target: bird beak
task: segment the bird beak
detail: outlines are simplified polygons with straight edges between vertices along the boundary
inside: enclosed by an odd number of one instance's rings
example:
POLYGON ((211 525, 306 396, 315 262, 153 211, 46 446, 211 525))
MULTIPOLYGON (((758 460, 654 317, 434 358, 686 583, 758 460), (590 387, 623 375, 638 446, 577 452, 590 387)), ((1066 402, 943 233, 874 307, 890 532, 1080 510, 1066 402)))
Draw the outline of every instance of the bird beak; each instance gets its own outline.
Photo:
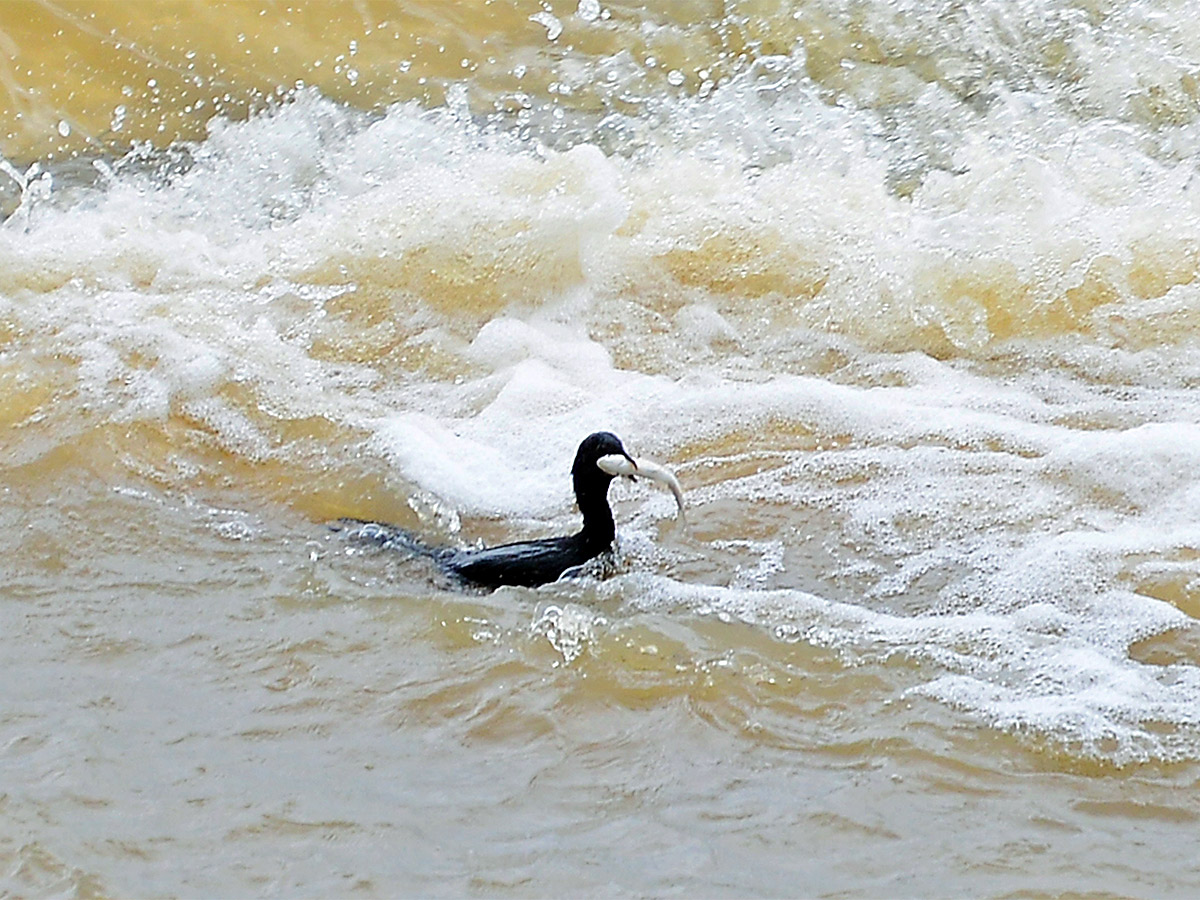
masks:
POLYGON ((623 457, 632 467, 635 473, 628 474, 627 476, 631 482, 636 482, 636 478, 635 474, 638 470, 638 466, 637 461, 626 453, 622 453, 623 457))

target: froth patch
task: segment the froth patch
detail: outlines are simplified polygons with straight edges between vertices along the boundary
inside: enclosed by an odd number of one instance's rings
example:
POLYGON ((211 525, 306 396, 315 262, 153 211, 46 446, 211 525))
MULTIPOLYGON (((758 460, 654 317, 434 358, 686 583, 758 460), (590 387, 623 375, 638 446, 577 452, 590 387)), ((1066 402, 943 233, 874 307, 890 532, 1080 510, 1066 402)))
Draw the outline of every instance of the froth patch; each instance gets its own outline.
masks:
POLYGON ((1200 678, 1194 668, 1170 672, 1129 659, 1128 648, 1137 633, 1161 633, 1181 624, 1178 615, 1134 595, 1112 596, 1110 608, 1119 623, 1127 612, 1133 619, 1118 641, 1095 642, 1087 638, 1108 625, 1041 606, 1016 616, 983 612, 897 616, 799 591, 763 591, 684 584, 661 576, 623 575, 605 584, 602 592, 642 610, 666 611, 687 608, 703 615, 728 616, 766 628, 782 640, 801 640, 840 651, 851 664, 881 663, 898 656, 922 665, 909 673, 906 693, 933 698, 997 728, 1019 734, 1032 734, 1118 764, 1150 760, 1200 759, 1200 713, 1200 678), (1164 733, 1162 723, 1170 723, 1173 733, 1164 733))
POLYGON ((1062 477, 1081 485, 1117 496, 1135 510, 1176 516, 1182 511, 1189 516, 1200 488, 1200 426, 1185 422, 1147 424, 1121 431, 1085 432, 1067 436, 1056 447, 1049 462, 1062 477))
POLYGON ((502 316, 491 320, 480 329, 470 347, 470 354, 474 360, 496 368, 511 365, 533 358, 541 360, 561 371, 568 371, 578 377, 589 378, 603 377, 612 367, 612 357, 601 344, 581 338, 577 331, 551 322, 534 326, 518 319, 502 316))
MULTIPOLYGON (((455 430, 427 416, 401 413, 378 425, 373 442, 405 477, 461 511, 485 515, 534 516, 565 508, 570 494, 569 468, 574 448, 561 447, 561 453, 553 453, 531 433, 519 431, 500 441, 494 433, 482 432, 492 440, 473 439, 466 432, 482 430, 466 427, 455 430)), ((552 448, 564 443, 556 440, 552 448)))

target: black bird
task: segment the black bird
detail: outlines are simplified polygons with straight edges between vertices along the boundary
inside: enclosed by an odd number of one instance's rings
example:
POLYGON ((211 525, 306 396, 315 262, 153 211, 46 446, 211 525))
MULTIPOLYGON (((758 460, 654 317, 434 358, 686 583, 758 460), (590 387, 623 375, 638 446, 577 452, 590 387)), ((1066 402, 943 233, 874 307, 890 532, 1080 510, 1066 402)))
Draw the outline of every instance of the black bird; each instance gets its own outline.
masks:
POLYGON ((570 570, 611 549, 615 536, 614 521, 607 497, 609 485, 616 475, 631 477, 640 474, 669 485, 682 512, 683 505, 679 486, 673 475, 661 466, 644 460, 640 465, 629 455, 618 438, 609 432, 596 432, 584 439, 578 449, 571 472, 577 504, 583 518, 582 530, 572 535, 506 544, 482 549, 429 548, 401 529, 375 523, 358 523, 357 535, 389 547, 398 547, 430 557, 445 571, 468 583, 489 588, 505 585, 535 586, 554 581, 570 570))
POLYGON ((505 585, 535 586, 556 580, 567 570, 581 565, 611 548, 615 537, 614 521, 607 497, 609 485, 615 476, 597 464, 602 457, 616 455, 625 458, 636 471, 636 465, 616 436, 607 432, 598 432, 586 437, 579 447, 571 471, 577 504, 583 518, 582 529, 573 535, 507 544, 480 550, 456 550, 440 561, 443 567, 469 582, 490 587, 505 585))

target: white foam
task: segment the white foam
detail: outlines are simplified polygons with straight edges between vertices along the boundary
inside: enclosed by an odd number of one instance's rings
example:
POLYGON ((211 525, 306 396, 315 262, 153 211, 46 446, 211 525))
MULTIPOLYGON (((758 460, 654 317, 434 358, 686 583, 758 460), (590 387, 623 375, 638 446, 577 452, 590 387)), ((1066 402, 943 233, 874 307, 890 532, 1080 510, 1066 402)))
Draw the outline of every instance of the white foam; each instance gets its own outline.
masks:
POLYGON ((1146 730, 1145 723, 1167 723, 1186 730, 1200 726, 1200 674, 1193 668, 1147 666, 1131 662, 1125 652, 1131 639, 1180 625, 1181 614, 1163 604, 1146 604, 1144 597, 1116 594, 1098 597, 1087 613, 1106 617, 1101 621, 1044 607, 1015 616, 982 612, 949 615, 927 614, 906 617, 877 612, 803 592, 701 587, 651 575, 624 575, 606 583, 602 592, 642 610, 693 609, 703 614, 726 615, 775 630, 779 636, 841 651, 851 664, 900 656, 933 667, 909 692, 942 701, 1005 730, 1035 732, 1077 747, 1083 752, 1122 763, 1151 759, 1193 758, 1195 749, 1189 734, 1157 734, 1146 730), (1095 639, 1099 631, 1110 631, 1110 638, 1098 644, 1095 639))

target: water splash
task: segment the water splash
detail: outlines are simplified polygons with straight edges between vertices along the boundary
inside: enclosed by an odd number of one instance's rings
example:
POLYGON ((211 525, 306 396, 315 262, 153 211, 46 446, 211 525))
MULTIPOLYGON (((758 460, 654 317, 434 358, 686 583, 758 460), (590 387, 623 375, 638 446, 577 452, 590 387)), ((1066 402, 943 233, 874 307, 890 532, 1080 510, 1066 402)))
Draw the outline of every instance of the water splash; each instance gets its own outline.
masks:
POLYGON ((561 656, 564 665, 571 665, 595 639, 597 629, 602 628, 608 623, 606 619, 579 605, 568 603, 563 605, 549 604, 540 609, 530 628, 532 634, 544 636, 550 644, 561 656))

